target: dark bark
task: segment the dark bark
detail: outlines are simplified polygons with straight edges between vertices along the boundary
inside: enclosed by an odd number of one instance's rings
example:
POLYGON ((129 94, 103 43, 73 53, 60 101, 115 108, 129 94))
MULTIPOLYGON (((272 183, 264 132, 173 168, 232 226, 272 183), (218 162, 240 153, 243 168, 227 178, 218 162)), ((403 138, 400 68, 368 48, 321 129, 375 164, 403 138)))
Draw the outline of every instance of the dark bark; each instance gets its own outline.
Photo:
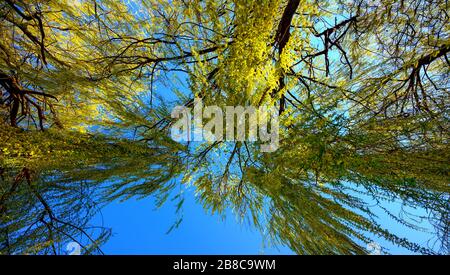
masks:
MULTIPOLYGON (((283 13, 281 20, 279 24, 275 39, 275 42, 278 47, 278 53, 280 57, 282 53, 284 48, 289 40, 290 36, 290 28, 293 17, 299 5, 300 0, 290 0, 286 6, 283 13)), ((285 109, 286 100, 284 95, 281 95, 280 101, 279 114, 283 113, 285 109)), ((284 79, 284 74, 279 77, 279 84, 278 91, 282 90, 285 86, 284 79)))

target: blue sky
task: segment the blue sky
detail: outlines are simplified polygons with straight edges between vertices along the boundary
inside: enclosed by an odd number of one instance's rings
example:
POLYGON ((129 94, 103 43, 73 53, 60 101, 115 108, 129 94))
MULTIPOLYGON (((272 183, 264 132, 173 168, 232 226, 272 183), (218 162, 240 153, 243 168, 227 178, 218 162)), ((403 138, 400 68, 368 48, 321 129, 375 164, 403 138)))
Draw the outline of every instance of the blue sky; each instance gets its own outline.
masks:
POLYGON ((233 213, 227 213, 227 217, 224 221, 217 215, 210 215, 196 202, 193 190, 190 188, 185 191, 185 201, 183 207, 183 220, 179 227, 167 234, 168 230, 177 219, 175 203, 170 200, 159 209, 155 209, 155 199, 151 197, 140 200, 131 199, 121 203, 117 200, 105 207, 102 211, 102 215, 98 215, 91 223, 98 223, 103 219, 104 226, 112 228, 113 235, 110 239, 102 248, 104 254, 270 254, 293 254, 289 248, 285 247, 271 248, 262 246, 262 237, 260 232, 238 222, 233 213))
MULTIPOLYGON (((115 201, 103 208, 100 214, 91 221, 94 226, 102 223, 106 227, 112 228, 112 236, 107 243, 102 246, 103 252, 108 255, 115 254, 254 254, 264 254, 268 255, 283 254, 294 254, 287 246, 269 247, 263 247, 263 238, 261 232, 245 224, 239 223, 234 214, 229 210, 224 221, 220 216, 209 214, 201 205, 196 202, 193 186, 184 190, 185 201, 182 208, 183 212, 183 220, 179 227, 168 233, 169 228, 177 221, 176 206, 177 201, 168 200, 161 208, 155 209, 156 201, 152 196, 140 200, 130 199, 124 202, 115 201)), ((426 221, 420 221, 416 223, 424 228, 424 232, 408 228, 394 221, 378 207, 374 206, 370 209, 378 216, 378 222, 391 232, 426 247, 427 241, 431 238, 432 226, 426 221)), ((375 236, 370 236, 383 247, 387 247, 389 253, 394 254, 413 254, 404 248, 398 247, 383 239, 375 236)), ((401 200, 382 202, 382 206, 387 207, 394 215, 401 212, 401 200)), ((424 209, 408 209, 415 214, 425 214, 424 209)), ((363 198, 370 205, 371 199, 367 198, 363 198)))

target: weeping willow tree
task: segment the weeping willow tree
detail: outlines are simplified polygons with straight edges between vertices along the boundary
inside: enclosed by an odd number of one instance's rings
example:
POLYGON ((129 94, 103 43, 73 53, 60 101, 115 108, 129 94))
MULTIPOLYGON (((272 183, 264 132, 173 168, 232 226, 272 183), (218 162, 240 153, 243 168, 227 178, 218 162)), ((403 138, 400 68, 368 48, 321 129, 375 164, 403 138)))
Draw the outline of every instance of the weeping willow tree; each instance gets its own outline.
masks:
POLYGON ((67 243, 74 242, 80 245, 82 254, 102 254, 101 245, 110 237, 110 229, 89 222, 97 214, 102 206, 115 199, 124 199, 134 196, 144 196, 155 195, 163 202, 175 185, 171 179, 177 177, 181 170, 178 153, 183 149, 151 148, 144 144, 131 142, 125 139, 112 139, 106 136, 48 130, 44 132, 28 132, 17 129, 6 128, 1 130, 4 139, 2 159, 0 164, 2 168, 0 177, 1 181, 0 211, 1 215, 0 238, 0 254, 65 254, 67 243))
MULTIPOLYGON (((90 197, 97 204, 118 199, 167 193, 178 178, 195 186, 204 207, 221 214, 228 207, 270 236, 272 242, 286 244, 297 253, 344 254, 366 253, 365 246, 375 235, 419 253, 448 253, 449 196, 448 173, 448 117, 450 29, 447 1, 418 0, 404 1, 338 1, 288 0, 256 1, 199 0, 179 1, 83 1, 47 1, 7 0, 0 3, 0 149, 2 237, 1 253, 59 253, 58 244, 77 235, 88 235, 84 228, 93 213, 77 199, 90 197), (260 143, 216 141, 212 143, 178 144, 170 139, 171 108, 176 105, 192 106, 195 98, 201 98, 205 104, 222 106, 247 105, 278 108, 280 116, 280 148, 274 153, 260 153, 260 143), (424 247, 392 234, 382 227, 366 203, 358 197, 359 192, 375 199, 398 198, 408 205, 422 207, 430 211, 429 221, 435 226, 441 247, 424 247)), ((100 253, 99 244, 106 239, 106 231, 98 230, 90 240, 91 246, 84 245, 86 253, 100 253)), ((407 226, 414 226, 385 209, 394 220, 407 226)))

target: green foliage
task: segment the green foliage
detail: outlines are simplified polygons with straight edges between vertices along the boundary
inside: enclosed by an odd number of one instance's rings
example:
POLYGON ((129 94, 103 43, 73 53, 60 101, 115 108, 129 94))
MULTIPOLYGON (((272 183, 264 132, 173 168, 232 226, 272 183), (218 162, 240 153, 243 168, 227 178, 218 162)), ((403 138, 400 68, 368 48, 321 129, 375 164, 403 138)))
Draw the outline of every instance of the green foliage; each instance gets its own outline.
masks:
MULTIPOLYGON (((1 214, 0 253, 60 254, 63 242, 94 234, 83 247, 83 253, 101 253, 100 247, 110 233, 105 229, 87 232, 89 218, 106 202, 156 195, 159 206, 169 199, 178 184, 195 186, 199 202, 210 212, 223 215, 230 208, 243 220, 262 230, 271 243, 288 245, 294 252, 309 254, 363 254, 367 243, 377 236, 419 253, 448 253, 449 181, 448 115, 450 34, 447 1, 418 0, 414 1, 338 1, 284 0, 265 1, 223 0, 156 1, 152 0, 114 1, 27 1, 6 0, 0 4, 0 203, 1 214), (260 143, 224 142, 188 144, 176 144, 169 136, 171 108, 176 105, 192 106, 194 97, 200 97, 207 105, 235 105, 276 106, 281 116, 280 148, 274 153, 260 153, 260 143), (400 200, 405 207, 421 207, 429 212, 428 220, 434 225, 440 247, 422 247, 392 233, 381 226, 372 210, 361 197, 369 197, 373 200, 400 200)), ((170 231, 181 225, 183 196, 179 193, 175 198, 179 217, 170 231)), ((398 215, 382 208, 395 221, 412 228, 417 226, 398 215)))

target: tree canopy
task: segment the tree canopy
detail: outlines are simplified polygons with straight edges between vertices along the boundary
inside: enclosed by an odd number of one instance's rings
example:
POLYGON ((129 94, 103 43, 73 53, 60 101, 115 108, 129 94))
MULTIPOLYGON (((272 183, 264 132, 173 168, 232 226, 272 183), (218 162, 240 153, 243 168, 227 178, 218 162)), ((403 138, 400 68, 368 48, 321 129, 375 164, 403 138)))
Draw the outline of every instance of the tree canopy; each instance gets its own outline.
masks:
MULTIPOLYGON (((364 254, 374 235, 418 253, 448 253, 450 199, 448 131, 450 76, 450 2, 442 0, 357 0, 353 1, 289 0, 252 1, 242 0, 189 0, 177 1, 143 0, 5 0, 0 5, 0 253, 61 253, 60 244, 81 235, 89 236, 87 244, 83 243, 83 253, 101 253, 100 247, 110 234, 106 228, 88 228, 87 223, 100 206, 113 200, 154 195, 164 202, 177 184, 190 184, 196 188, 198 202, 213 213, 223 214, 230 207, 240 218, 267 233, 271 243, 287 245, 298 254, 364 254), (262 153, 258 141, 178 143, 170 138, 171 109, 178 105, 191 107, 196 97, 208 105, 276 107, 280 116, 280 147, 274 152, 262 153), (437 245, 424 246, 400 237, 384 229, 362 195, 378 202, 382 200, 400 200, 404 206, 426 208, 429 222, 434 225, 437 245)), ((383 208, 391 218, 405 226, 416 228, 413 223, 383 208)))

